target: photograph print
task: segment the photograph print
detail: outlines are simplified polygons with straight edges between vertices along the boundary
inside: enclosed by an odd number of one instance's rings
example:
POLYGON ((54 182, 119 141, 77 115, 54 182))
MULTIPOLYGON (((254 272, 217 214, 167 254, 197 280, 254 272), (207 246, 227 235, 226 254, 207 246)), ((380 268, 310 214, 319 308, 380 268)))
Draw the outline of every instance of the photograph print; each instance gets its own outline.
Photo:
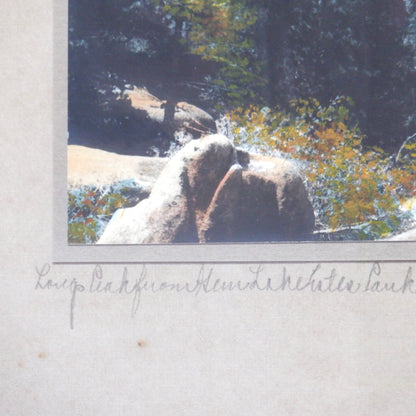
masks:
POLYGON ((416 240, 416 1, 410 0, 162 0, 68 0, 68 114, 67 183, 68 243, 72 245, 115 244, 227 243, 319 241, 416 240))

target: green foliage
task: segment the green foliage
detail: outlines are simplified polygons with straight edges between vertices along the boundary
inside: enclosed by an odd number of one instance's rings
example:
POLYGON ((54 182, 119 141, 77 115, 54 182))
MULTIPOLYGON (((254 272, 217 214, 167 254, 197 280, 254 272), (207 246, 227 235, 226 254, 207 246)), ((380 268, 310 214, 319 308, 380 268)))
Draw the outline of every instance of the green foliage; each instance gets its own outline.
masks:
POLYGON ((273 39, 264 46, 265 77, 269 80, 267 87, 270 92, 268 107, 278 105, 288 110, 288 104, 291 99, 314 97, 326 105, 337 95, 352 96, 357 106, 353 110, 360 123, 360 127, 365 134, 364 143, 381 146, 386 150, 396 151, 404 138, 415 131, 415 69, 414 65, 415 47, 411 49, 405 42, 409 19, 403 0, 338 0, 331 1, 311 0, 294 0, 290 2, 280 0, 272 1, 258 1, 260 13, 259 39, 273 39))
POLYGON ((246 1, 188 0, 183 1, 173 0, 153 0, 167 16, 171 16, 174 21, 174 25, 186 28, 186 34, 183 38, 183 43, 187 44, 190 53, 201 56, 205 60, 216 64, 217 71, 209 76, 208 92, 211 100, 215 97, 217 101, 225 102, 229 105, 240 104, 245 101, 253 101, 266 84, 262 74, 262 63, 258 58, 256 43, 253 32, 257 17, 255 9, 247 7, 246 1))
POLYGON ((105 188, 98 188, 90 186, 84 186, 75 189, 71 189, 68 193, 68 242, 71 244, 91 244, 96 242, 103 232, 106 225, 115 211, 120 208, 135 205, 139 200, 140 191, 138 185, 133 181, 122 181, 105 188))
POLYGON ((292 101, 291 112, 252 108, 248 111, 237 111, 230 115, 237 144, 245 146, 254 146, 256 150, 266 154, 275 154, 295 160, 305 175, 317 217, 318 228, 335 230, 344 228, 353 229, 358 227, 357 238, 379 238, 399 230, 404 219, 400 204, 416 195, 416 166, 415 162, 393 167, 391 158, 381 149, 376 147, 364 148, 362 144, 363 136, 359 129, 350 119, 351 99, 339 97, 326 107, 322 107, 315 99, 292 101))
POLYGON ((117 0, 69 0, 69 127, 95 131, 99 128, 114 139, 124 135, 128 136, 141 130, 122 117, 114 116, 107 109, 116 106, 115 91, 122 91, 127 85, 146 86, 151 92, 170 103, 183 100, 190 101, 211 112, 218 109, 223 113, 236 106, 256 105, 289 109, 291 100, 313 96, 326 105, 337 95, 352 96, 356 105, 354 112, 365 135, 365 144, 378 145, 389 151, 397 151, 403 140, 416 130, 416 9, 413 2, 401 0, 291 0, 117 0))

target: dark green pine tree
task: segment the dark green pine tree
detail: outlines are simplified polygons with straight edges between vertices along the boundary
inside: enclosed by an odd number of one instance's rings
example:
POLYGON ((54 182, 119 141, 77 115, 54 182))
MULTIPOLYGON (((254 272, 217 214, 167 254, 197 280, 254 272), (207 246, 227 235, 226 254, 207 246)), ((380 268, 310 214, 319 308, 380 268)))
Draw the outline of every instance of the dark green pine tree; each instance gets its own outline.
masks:
POLYGON ((368 131, 369 144, 377 144, 390 150, 397 150, 414 126, 406 124, 410 117, 415 113, 416 107, 414 96, 416 82, 413 51, 407 46, 405 42, 409 21, 404 2, 400 0, 380 0, 370 3, 368 7, 367 28, 366 37, 368 45, 365 70, 371 74, 365 89, 366 97, 362 97, 362 107, 366 112, 366 117, 363 121, 363 128, 368 131))
POLYGON ((267 81, 264 96, 269 106, 279 105, 287 108, 291 99, 315 97, 324 105, 339 95, 351 96, 355 103, 354 113, 367 137, 367 144, 381 146, 388 150, 396 149, 408 134, 415 128, 413 118, 416 109, 415 96, 415 72, 414 65, 415 49, 406 44, 409 17, 403 0, 304 0, 280 1, 263 0, 249 3, 258 16, 255 35, 258 54, 263 62, 262 73, 267 81))
MULTIPOLYGON (((167 101, 165 108, 165 124, 169 125, 173 119, 175 104, 178 100, 197 98, 200 91, 194 87, 211 70, 199 56, 190 53, 184 29, 184 22, 167 14, 151 0, 69 0, 69 117, 70 131, 76 129, 87 129, 118 138, 125 136, 137 137, 140 133, 148 138, 158 130, 146 121, 146 116, 142 114, 142 125, 131 126, 132 119, 140 120, 140 115, 129 117, 132 110, 126 100, 120 100, 120 93, 129 85, 144 86, 160 98, 167 101)), ((171 132, 167 127, 166 140, 172 139, 171 132)))

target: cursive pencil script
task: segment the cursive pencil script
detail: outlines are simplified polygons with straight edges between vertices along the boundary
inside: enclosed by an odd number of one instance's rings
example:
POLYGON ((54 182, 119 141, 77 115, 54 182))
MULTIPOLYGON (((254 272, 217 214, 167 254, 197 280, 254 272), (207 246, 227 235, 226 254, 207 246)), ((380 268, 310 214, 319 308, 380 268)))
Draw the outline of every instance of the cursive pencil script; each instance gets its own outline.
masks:
POLYGON ((133 272, 125 265, 118 276, 105 275, 102 265, 95 265, 89 277, 85 278, 61 278, 53 276, 51 264, 45 264, 40 268, 36 268, 36 276, 35 291, 67 291, 69 295, 69 320, 70 328, 74 330, 74 317, 78 296, 87 294, 94 295, 105 294, 109 295, 126 296, 131 299, 130 313, 132 317, 136 315, 142 300, 142 293, 147 292, 154 294, 162 292, 188 293, 198 297, 201 293, 206 295, 224 292, 243 292, 247 291, 266 292, 306 292, 331 294, 342 293, 353 295, 360 293, 377 293, 389 292, 393 294, 416 294, 416 286, 412 276, 413 272, 412 267, 408 267, 405 273, 397 280, 383 277, 381 265, 377 263, 372 263, 366 276, 359 278, 349 278, 339 273, 335 267, 326 272, 321 264, 312 265, 309 273, 300 275, 291 274, 285 265, 271 275, 265 271, 264 265, 248 266, 246 275, 237 279, 225 279, 220 276, 216 276, 214 266, 201 265, 197 270, 195 277, 178 282, 174 280, 170 281, 148 276, 147 267, 144 263, 138 271, 133 272))

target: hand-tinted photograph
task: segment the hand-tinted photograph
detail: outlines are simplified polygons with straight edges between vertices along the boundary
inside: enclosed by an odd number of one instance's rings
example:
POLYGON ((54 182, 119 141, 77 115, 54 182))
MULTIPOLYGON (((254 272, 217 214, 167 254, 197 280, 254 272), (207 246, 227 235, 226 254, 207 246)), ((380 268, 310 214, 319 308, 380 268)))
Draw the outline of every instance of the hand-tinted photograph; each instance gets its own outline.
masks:
POLYGON ((68 244, 138 244, 280 242, 309 241, 416 240, 416 2, 409 0, 224 0, 69 0, 68 47, 68 244))

